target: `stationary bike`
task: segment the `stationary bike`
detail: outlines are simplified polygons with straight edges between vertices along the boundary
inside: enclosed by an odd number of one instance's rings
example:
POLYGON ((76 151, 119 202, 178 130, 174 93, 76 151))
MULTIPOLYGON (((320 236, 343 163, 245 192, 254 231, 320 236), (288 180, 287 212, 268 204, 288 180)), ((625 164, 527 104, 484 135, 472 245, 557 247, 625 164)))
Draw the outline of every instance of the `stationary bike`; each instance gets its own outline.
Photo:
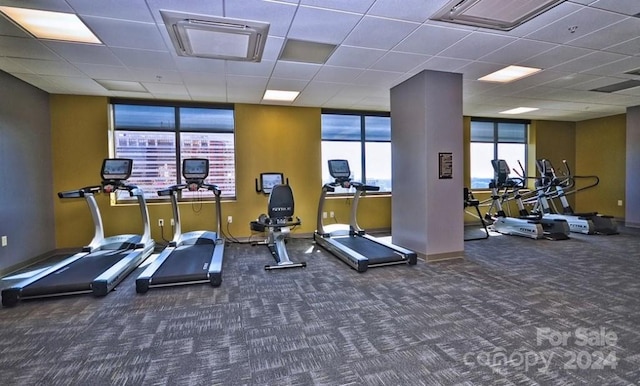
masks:
POLYGON ((281 183, 271 184, 267 181, 275 175, 272 173, 261 175, 262 186, 259 191, 265 192, 269 192, 268 209, 267 214, 261 214, 257 220, 250 223, 250 227, 252 231, 263 232, 267 232, 268 236, 265 243, 268 247, 277 264, 273 265, 265 265, 265 270, 269 270, 287 268, 306 267, 306 262, 295 262, 291 261, 287 253, 285 241, 286 237, 290 232, 290 228, 301 224, 300 218, 294 217, 294 201, 292 189, 288 184, 281 183))

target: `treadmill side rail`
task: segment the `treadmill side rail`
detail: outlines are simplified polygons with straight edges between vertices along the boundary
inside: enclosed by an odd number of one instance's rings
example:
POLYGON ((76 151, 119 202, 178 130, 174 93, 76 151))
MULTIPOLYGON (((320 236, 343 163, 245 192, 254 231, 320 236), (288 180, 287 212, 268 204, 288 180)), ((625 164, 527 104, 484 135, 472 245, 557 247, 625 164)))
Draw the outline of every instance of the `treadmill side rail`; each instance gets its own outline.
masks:
POLYGON ((152 241, 146 244, 144 248, 132 250, 121 260, 92 281, 91 286, 93 295, 97 297, 105 296, 127 276, 134 270, 153 252, 155 243, 152 241))
POLYGON ((217 239, 209 268, 209 278, 211 285, 216 287, 221 285, 222 279, 222 268, 224 252, 225 242, 223 239, 217 239))

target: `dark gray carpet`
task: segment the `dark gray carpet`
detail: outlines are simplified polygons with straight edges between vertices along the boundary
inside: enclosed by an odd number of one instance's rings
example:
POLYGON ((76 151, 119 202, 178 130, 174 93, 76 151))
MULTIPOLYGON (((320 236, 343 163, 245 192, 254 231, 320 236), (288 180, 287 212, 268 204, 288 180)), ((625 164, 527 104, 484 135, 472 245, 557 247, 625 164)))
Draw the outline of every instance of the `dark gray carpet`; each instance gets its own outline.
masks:
POLYGON ((324 251, 314 248, 311 240, 294 239, 287 244, 291 258, 308 262, 307 268, 267 271, 262 268, 273 261, 266 246, 228 245, 221 288, 197 285, 152 290, 145 295, 136 295, 134 281, 140 269, 123 281, 116 291, 103 298, 80 296, 21 302, 17 307, 0 310, 0 381, 4 385, 424 385, 504 385, 561 384, 626 385, 640 382, 640 232, 626 229, 618 236, 574 236, 568 241, 533 240, 504 236, 466 243, 466 260, 371 269, 361 275, 324 251), (548 340, 537 342, 537 329, 567 335, 566 345, 552 346, 548 340), (575 329, 598 337, 601 330, 611 339, 606 343, 582 340, 575 329), (550 358, 548 366, 541 360, 550 358))

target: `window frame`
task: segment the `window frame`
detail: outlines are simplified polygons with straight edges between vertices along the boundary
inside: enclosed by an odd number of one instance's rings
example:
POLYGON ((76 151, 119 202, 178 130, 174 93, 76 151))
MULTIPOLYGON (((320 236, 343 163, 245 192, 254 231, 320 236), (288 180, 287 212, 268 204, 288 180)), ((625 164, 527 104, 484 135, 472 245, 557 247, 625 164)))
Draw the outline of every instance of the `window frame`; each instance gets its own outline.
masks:
MULTIPOLYGON (((325 142, 360 142, 360 166, 362 173, 362 181, 356 181, 366 183, 367 178, 366 167, 366 146, 368 142, 373 143, 389 143, 391 146, 391 124, 389 124, 389 140, 366 140, 366 117, 380 117, 389 118, 389 123, 391 116, 390 112, 378 111, 350 110, 340 109, 323 108, 321 111, 321 122, 324 115, 335 115, 358 116, 360 120, 359 140, 337 139, 324 139, 322 133, 322 126, 321 129, 321 145, 325 142)), ((342 196, 352 196, 355 189, 351 188, 346 192, 328 192, 329 195, 337 197, 342 196)), ((369 191, 365 193, 368 195, 392 195, 392 190, 385 191, 373 192, 369 191)))
MULTIPOLYGON (((525 176, 527 176, 528 170, 529 135, 531 123, 531 120, 521 119, 495 118, 471 117, 469 129, 469 155, 471 159, 471 145, 474 143, 493 143, 493 159, 498 159, 498 148, 500 144, 524 144, 524 156, 523 165, 525 176), (499 128, 500 124, 520 124, 524 125, 524 138, 523 142, 509 141, 499 139, 499 128), (493 141, 474 141, 472 132, 473 122, 478 122, 493 123, 493 141)), ((476 188, 472 187, 473 176, 472 171, 471 164, 469 164, 469 186, 475 190, 490 190, 490 187, 476 188)), ((512 168, 514 165, 510 165, 512 168)))
MULTIPOLYGON (((231 134, 233 138, 233 165, 234 175, 233 179, 234 195, 222 195, 220 199, 233 201, 237 199, 237 179, 236 172, 237 168, 236 145, 235 108, 234 104, 210 103, 203 103, 184 101, 157 101, 120 98, 109 98, 109 156, 116 156, 117 139, 116 135, 118 131, 172 133, 175 139, 175 161, 176 179, 172 184, 182 184, 183 180, 181 171, 182 165, 181 133, 208 133, 231 134), (155 107, 173 107, 174 127, 169 129, 143 128, 116 128, 115 105, 131 105, 155 107), (194 108, 222 110, 230 110, 233 117, 233 126, 231 130, 210 130, 193 128, 187 129, 181 129, 181 116, 180 112, 182 108, 194 108)), ((183 197, 182 191, 178 191, 178 202, 211 202, 215 201, 214 195, 198 193, 190 197, 183 197)), ((112 194, 111 203, 119 205, 133 204, 132 200, 118 198, 116 194, 112 194)), ((169 201, 169 196, 161 197, 146 197, 147 203, 164 203, 169 201)), ((210 182, 211 176, 207 178, 210 182)))

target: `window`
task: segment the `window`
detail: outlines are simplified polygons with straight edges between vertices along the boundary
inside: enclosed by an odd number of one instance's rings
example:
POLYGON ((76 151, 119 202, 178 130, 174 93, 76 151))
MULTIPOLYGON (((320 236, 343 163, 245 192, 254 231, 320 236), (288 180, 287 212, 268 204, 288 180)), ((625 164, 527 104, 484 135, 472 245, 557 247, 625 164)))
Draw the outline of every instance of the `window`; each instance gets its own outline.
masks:
POLYGON ((470 164, 471 188, 476 189, 488 188, 490 182, 494 177, 494 172, 490 160, 497 159, 504 159, 511 169, 521 170, 518 161, 526 171, 526 153, 528 121, 500 120, 487 120, 472 118, 471 123, 470 164))
MULTIPOLYGON (((234 110, 230 107, 206 107, 186 105, 151 105, 124 101, 112 103, 113 119, 114 157, 130 158, 134 160, 132 175, 129 182, 142 188, 147 199, 159 199, 157 191, 174 184, 182 183, 181 170, 182 159, 195 157, 208 158, 210 162, 210 170, 207 182, 217 185, 221 189, 223 197, 235 197, 234 110)), ((198 193, 182 192, 181 198, 195 197, 198 193)), ((126 193, 119 193, 118 200, 130 199, 126 193)))
MULTIPOLYGON (((390 115, 386 113, 368 113, 336 111, 323 111, 321 123, 322 127, 322 174, 323 184, 333 181, 329 173, 327 161, 331 159, 345 159, 349 161, 353 181, 362 182, 380 187, 380 192, 391 192, 391 136, 390 115)), ((336 193, 346 193, 348 189, 336 188, 336 193)))

